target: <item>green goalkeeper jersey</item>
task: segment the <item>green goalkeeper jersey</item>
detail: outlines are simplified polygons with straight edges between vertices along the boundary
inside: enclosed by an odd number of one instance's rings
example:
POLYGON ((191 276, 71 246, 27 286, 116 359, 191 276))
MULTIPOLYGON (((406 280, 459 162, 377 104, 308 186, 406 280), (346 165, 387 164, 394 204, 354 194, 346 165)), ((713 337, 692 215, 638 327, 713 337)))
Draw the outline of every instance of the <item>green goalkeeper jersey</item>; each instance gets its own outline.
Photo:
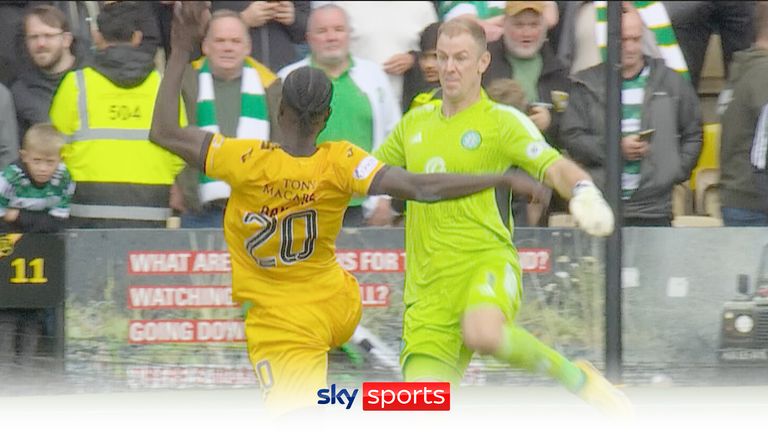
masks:
MULTIPOLYGON (((448 119, 441 112, 442 101, 438 100, 410 111, 405 115, 385 142, 373 155, 388 165, 399 166, 415 173, 437 173, 442 172, 472 174, 502 173, 513 165, 519 167, 541 181, 547 168, 562 156, 548 144, 527 116, 512 107, 495 103, 483 92, 479 101, 448 119)), ((513 220, 509 216, 509 226, 505 226, 493 189, 462 198, 434 203, 408 202, 406 218, 406 274, 405 303, 409 304, 428 293, 446 294, 447 284, 469 274, 476 265, 475 259, 481 255, 487 257, 497 250, 501 255, 516 254, 512 241, 513 220)))

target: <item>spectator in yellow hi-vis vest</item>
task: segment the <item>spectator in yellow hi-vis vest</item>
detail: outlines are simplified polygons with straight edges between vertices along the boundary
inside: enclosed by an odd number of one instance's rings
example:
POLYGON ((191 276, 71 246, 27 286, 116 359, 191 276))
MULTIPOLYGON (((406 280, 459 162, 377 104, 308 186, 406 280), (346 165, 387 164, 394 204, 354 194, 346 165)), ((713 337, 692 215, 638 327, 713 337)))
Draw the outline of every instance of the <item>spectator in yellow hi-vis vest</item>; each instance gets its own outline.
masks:
MULTIPOLYGON (((170 187, 184 164, 178 157, 150 142, 148 136, 161 77, 155 68, 152 55, 138 50, 143 34, 138 30, 140 17, 135 2, 126 1, 105 5, 98 18, 98 31, 95 37, 99 49, 94 58, 93 65, 70 72, 64 77, 54 96, 50 110, 50 118, 55 127, 67 136, 68 142, 62 150, 62 157, 79 186, 71 202, 71 226, 79 228, 150 227, 163 227, 171 213, 169 202, 170 187)), ((181 109, 180 124, 186 125, 185 115, 181 109)))

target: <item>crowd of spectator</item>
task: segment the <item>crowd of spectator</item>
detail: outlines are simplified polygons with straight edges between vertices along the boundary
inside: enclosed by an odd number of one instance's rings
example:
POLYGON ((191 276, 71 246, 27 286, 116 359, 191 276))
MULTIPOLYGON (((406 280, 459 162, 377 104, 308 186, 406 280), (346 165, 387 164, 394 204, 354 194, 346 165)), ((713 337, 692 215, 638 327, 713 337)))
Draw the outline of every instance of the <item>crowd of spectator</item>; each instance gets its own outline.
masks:
MULTIPOLYGON (((348 140, 369 151, 377 148, 405 112, 441 97, 437 73, 436 35, 440 22, 456 18, 477 20, 486 31, 492 63, 483 77, 483 86, 497 95, 496 101, 517 93, 517 108, 525 113, 551 145, 586 167, 600 183, 604 181, 606 2, 512 1, 355 2, 335 1, 211 1, 213 18, 195 61, 189 67, 184 81, 182 121, 232 136, 280 141, 280 132, 274 121, 283 77, 297 67, 308 64, 322 69, 334 84, 332 114, 319 140, 348 140)), ((147 135, 158 83, 167 53, 174 2, 90 1, 17 1, 0 3, 0 169, 16 162, 25 135, 32 125, 50 123, 67 138, 60 154, 77 187, 71 202, 70 227, 162 227, 170 215, 181 215, 182 227, 219 227, 229 191, 225 183, 209 178, 153 145, 147 135)), ((759 187, 766 157, 751 142, 766 135, 756 128, 768 119, 760 103, 742 100, 756 91, 743 89, 747 67, 761 58, 761 2, 623 2, 622 114, 624 225, 671 225, 673 187, 688 181, 701 153, 702 123, 697 90, 711 33, 720 34, 725 71, 736 68, 720 102, 720 114, 745 120, 723 123, 721 191, 725 225, 746 223, 740 208, 761 213, 748 220, 768 222, 766 207, 764 193, 759 187)), ((382 225, 392 220, 376 198, 351 201, 345 226, 382 225)), ((518 225, 546 225, 549 212, 567 212, 565 203, 555 198, 541 217, 526 217, 527 202, 517 200, 513 205, 518 225)))
MULTIPOLYGON (((378 147, 406 112, 441 98, 436 41, 439 23, 452 19, 475 19, 486 31, 491 62, 482 82, 490 98, 523 111, 551 145, 587 169, 602 189, 605 185, 606 65, 606 1, 430 1, 396 2, 320 1, 214 1, 210 5, 213 14, 200 49, 185 74, 179 122, 235 137, 280 141, 281 132, 276 122, 282 80, 293 70, 306 64, 322 69, 334 86, 331 114, 317 141, 347 140, 370 152, 378 147)), ((230 191, 228 184, 209 177, 151 142, 148 136, 158 87, 169 47, 174 1, 8 1, 0 3, 0 226, 3 231, 54 232, 64 227, 87 228, 164 227, 171 216, 181 216, 182 228, 219 228, 230 191)), ((768 65, 768 2, 738 1, 622 2, 621 128, 623 223, 632 226, 671 226, 673 218, 673 189, 689 181, 702 149, 702 117, 698 91, 711 34, 720 34, 727 82, 718 102, 722 128, 719 174, 723 224, 730 226, 768 226, 768 93, 762 81, 768 65)), ((393 219, 388 199, 351 200, 344 226, 389 225, 393 219)), ((543 207, 512 198, 516 226, 546 226, 549 213, 567 212, 567 204, 557 197, 543 207)), ((0 334, 21 322, 15 313, 0 315, 0 334)), ((33 352, 37 339, 23 340, 18 352, 33 352)), ((10 349, 11 340, 0 340, 0 353, 10 349)))
MULTIPOLYGON (((601 188, 605 188, 606 66, 606 1, 420 1, 398 2, 318 1, 214 1, 205 37, 183 79, 181 122, 229 136, 280 142, 282 134, 276 121, 282 81, 290 71, 307 64, 321 69, 332 82, 334 95, 327 124, 317 141, 347 140, 370 152, 378 148, 406 112, 442 98, 438 72, 437 34, 440 23, 452 19, 475 19, 486 32, 491 61, 481 83, 491 99, 522 111, 552 146, 586 168, 601 188)), ((230 189, 225 182, 209 177, 148 140, 158 87, 170 46, 170 27, 176 1, 6 1, 0 3, 0 232, 55 232, 65 228, 161 228, 178 215, 184 228, 220 228, 230 189)), ((712 33, 719 33, 727 82, 718 102, 722 128, 718 167, 722 222, 728 226, 768 226, 768 88, 762 81, 768 70, 768 2, 690 1, 622 2, 621 127, 623 222, 625 226, 673 226, 673 194, 676 187, 689 181, 702 151, 702 113, 698 93, 706 52, 712 33)), ((17 352, 22 361, 36 353, 47 312, 0 308, 0 358, 17 352)), ((351 200, 343 226, 390 225, 405 205, 373 197, 351 200)), ((551 214, 567 212, 567 204, 558 197, 536 205, 498 190, 499 201, 511 200, 516 226, 546 226, 551 214)))

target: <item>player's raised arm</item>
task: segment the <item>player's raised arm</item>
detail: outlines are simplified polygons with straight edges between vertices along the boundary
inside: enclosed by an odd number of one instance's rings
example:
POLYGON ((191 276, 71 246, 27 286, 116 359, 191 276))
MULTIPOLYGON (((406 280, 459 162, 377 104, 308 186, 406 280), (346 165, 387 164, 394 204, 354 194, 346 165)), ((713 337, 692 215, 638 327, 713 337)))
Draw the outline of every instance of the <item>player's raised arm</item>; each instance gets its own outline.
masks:
POLYGON ((181 83, 184 70, 189 62, 191 54, 195 47, 200 41, 205 23, 210 17, 207 2, 199 1, 177 2, 173 19, 171 39, 171 55, 167 63, 166 72, 162 79, 155 105, 152 124, 149 137, 152 142, 180 156, 192 166, 203 168, 205 157, 203 153, 207 146, 208 133, 196 127, 187 127, 183 128, 179 126, 179 106, 181 83))
MULTIPOLYGON (((522 184, 520 174, 510 173, 503 175, 468 175, 439 173, 431 174, 413 174, 399 167, 385 166, 376 174, 367 193, 371 195, 386 194, 401 199, 425 202, 431 202, 462 197, 476 193, 489 188, 498 187, 507 187, 513 190, 519 190, 522 184)), ((526 184, 526 188, 530 187, 529 191, 534 195, 538 194, 534 185, 526 184)))

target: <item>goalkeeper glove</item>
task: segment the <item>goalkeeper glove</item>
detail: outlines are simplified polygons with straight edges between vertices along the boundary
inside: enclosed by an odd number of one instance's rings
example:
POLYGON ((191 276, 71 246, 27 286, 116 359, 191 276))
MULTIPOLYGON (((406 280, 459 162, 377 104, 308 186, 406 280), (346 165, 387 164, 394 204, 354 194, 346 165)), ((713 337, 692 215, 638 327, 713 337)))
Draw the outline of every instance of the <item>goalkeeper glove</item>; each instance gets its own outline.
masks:
POLYGON ((571 213, 576 221, 577 225, 591 235, 598 236, 608 236, 613 232, 614 226, 614 214, 598 188, 590 181, 582 180, 577 183, 573 190, 573 195, 569 204, 569 209, 571 213))

